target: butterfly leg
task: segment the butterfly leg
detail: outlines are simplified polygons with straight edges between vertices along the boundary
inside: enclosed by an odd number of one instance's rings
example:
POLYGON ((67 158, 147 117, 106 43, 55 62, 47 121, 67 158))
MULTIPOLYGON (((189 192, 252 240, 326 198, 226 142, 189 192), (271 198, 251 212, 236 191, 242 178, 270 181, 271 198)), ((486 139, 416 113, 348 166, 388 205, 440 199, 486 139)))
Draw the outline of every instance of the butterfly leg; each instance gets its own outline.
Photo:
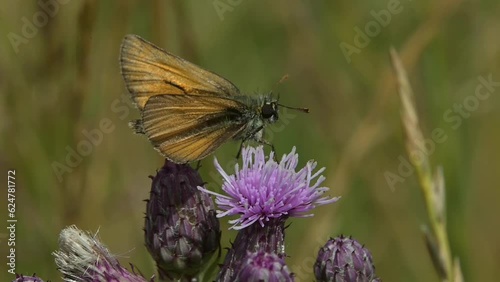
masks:
POLYGON ((195 170, 197 171, 201 168, 202 164, 201 166, 201 160, 198 160, 195 170))
MULTIPOLYGON (((261 144, 270 146, 272 151, 276 153, 274 145, 268 141, 264 139, 261 139, 256 141, 260 144, 261 144)), ((242 149, 244 144, 248 139, 247 140, 243 140, 240 144, 240 146, 236 156, 236 160, 237 158, 238 160, 241 155, 242 149)), ((275 157, 276 159, 276 156, 275 157)))
MULTIPOLYGON (((243 139, 240 145, 238 152, 235 159, 239 159, 240 156, 242 151, 243 146, 245 142, 251 139, 255 140, 257 143, 270 146, 272 151, 276 152, 274 145, 270 142, 262 138, 262 134, 258 135, 263 130, 264 126, 260 126, 250 133, 247 138, 243 139)), ((276 154, 274 154, 274 158, 276 161, 276 154)))
POLYGON ((264 127, 263 125, 256 128, 249 133, 245 136, 243 138, 236 156, 236 159, 240 159, 239 158, 241 154, 244 143, 249 140, 252 139, 260 143, 263 143, 261 142, 262 138, 262 134, 261 131, 262 131, 264 127), (257 136, 260 132, 260 134, 257 138, 257 136))
POLYGON ((276 151, 274 145, 270 142, 264 139, 261 139, 256 141, 261 144, 270 146, 272 151, 273 153, 274 151, 274 153, 273 157, 276 162, 277 160, 276 151))
POLYGON ((238 160, 241 154, 244 143, 246 140, 242 140, 239 147, 236 157, 237 161, 238 160))

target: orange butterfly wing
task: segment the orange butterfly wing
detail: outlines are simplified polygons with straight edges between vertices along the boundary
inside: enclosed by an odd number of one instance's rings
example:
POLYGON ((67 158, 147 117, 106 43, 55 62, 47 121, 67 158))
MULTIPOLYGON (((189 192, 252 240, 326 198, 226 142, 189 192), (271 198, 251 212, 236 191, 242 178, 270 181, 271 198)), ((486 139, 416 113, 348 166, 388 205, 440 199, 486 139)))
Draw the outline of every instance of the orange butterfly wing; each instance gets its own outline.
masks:
POLYGON ((204 158, 225 142, 236 136, 246 128, 247 122, 241 118, 244 105, 237 101, 219 96, 177 95, 158 95, 150 98, 144 108, 141 124, 143 132, 147 135, 154 147, 164 156, 177 163, 184 163, 204 158))
POLYGON ((226 96, 239 95, 240 93, 237 87, 227 80, 214 73, 203 69, 181 58, 167 52, 136 35, 126 35, 121 46, 121 54, 120 59, 122 75, 136 105, 142 110, 145 106, 150 97, 157 95, 177 95, 182 94, 201 95, 226 96))
POLYGON ((121 48, 120 62, 122 75, 134 102, 141 111, 142 119, 134 122, 133 126, 137 132, 146 134, 153 145, 162 155, 175 162, 180 163, 201 159, 211 153, 223 143, 236 136, 245 129, 246 123, 242 118, 242 114, 249 108, 244 104, 230 97, 240 95, 239 89, 230 82, 214 73, 203 69, 183 59, 169 53, 136 35, 128 35, 124 38, 121 48))

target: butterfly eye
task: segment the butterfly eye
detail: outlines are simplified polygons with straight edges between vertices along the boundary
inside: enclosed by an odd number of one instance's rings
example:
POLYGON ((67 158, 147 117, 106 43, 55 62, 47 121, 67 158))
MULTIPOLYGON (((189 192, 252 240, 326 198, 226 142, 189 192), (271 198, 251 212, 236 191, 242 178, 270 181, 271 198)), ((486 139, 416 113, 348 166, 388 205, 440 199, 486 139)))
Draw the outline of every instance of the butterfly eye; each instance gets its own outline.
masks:
POLYGON ((277 118, 277 114, 276 103, 265 103, 262 108, 262 116, 264 119, 268 119, 273 117, 276 116, 277 118))

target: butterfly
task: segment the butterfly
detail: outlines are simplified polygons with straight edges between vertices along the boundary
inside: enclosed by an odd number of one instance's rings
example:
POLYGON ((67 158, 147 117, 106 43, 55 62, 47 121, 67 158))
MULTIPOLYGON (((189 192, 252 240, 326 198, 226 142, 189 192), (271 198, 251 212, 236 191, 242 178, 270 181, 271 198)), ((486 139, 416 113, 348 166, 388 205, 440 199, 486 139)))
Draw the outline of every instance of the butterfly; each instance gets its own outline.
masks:
MULTIPOLYGON (((263 138, 264 127, 278 120, 278 107, 282 105, 271 94, 254 97, 241 94, 238 88, 229 81, 214 73, 203 69, 158 47, 136 35, 126 35, 121 46, 120 62, 122 76, 136 106, 140 111, 142 117, 129 123, 136 133, 145 134, 156 150, 169 160, 178 163, 186 163, 203 159, 229 140, 240 140, 244 142, 250 140, 269 145, 274 152, 274 146, 263 138)), ((298 108, 286 107, 292 109, 308 112, 307 108, 298 108)))

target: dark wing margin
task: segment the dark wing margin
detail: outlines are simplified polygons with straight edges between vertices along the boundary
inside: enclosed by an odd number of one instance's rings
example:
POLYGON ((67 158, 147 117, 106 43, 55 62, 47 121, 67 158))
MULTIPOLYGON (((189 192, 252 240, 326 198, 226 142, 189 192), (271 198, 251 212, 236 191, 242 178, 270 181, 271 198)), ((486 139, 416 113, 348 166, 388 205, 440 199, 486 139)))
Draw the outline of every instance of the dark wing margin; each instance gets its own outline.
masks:
POLYGON ((239 95, 239 89, 229 81, 214 73, 203 69, 194 64, 167 52, 151 43, 136 35, 126 35, 122 43, 120 56, 121 72, 130 93, 138 108, 142 110, 145 106, 149 98, 156 95, 163 95, 167 94, 176 95, 182 94, 199 95, 213 95, 228 96, 239 95))

